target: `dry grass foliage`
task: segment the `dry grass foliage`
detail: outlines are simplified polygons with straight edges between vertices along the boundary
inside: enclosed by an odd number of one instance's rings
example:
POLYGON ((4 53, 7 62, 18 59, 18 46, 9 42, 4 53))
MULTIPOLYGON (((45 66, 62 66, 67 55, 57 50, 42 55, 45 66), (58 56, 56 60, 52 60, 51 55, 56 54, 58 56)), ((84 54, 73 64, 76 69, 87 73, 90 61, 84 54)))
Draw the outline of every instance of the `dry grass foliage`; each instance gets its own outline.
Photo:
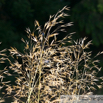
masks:
MULTIPOLYGON (((5 72, 6 68, 3 69, 5 70, 1 70, 0 68, 0 93, 2 89, 2 88, 6 85, 4 84, 8 82, 3 82, 3 78, 5 78, 3 74, 5 72)), ((5 63, 3 62, 7 59, 5 58, 6 54, 4 52, 7 50, 5 49, 4 49, 0 51, 0 63, 5 63)), ((4 99, 0 97, 0 103, 6 101, 4 99)), ((1 41, 0 43, 1 45, 1 41)))
MULTIPOLYGON (((65 32, 65 27, 71 26, 73 22, 67 23, 65 24, 61 18, 62 18, 69 15, 63 12, 70 9, 66 7, 63 8, 63 9, 57 12, 57 14, 50 16, 49 21, 44 24, 43 30, 41 27, 38 21, 35 21, 35 31, 32 33, 29 28, 25 29, 28 34, 29 41, 22 39, 22 40, 25 44, 24 54, 19 52, 16 48, 13 48, 9 49, 10 53, 12 57, 16 58, 14 63, 12 62, 8 59, 10 63, 9 69, 13 70, 15 74, 16 78, 16 82, 15 80, 16 85, 6 85, 7 95, 12 95, 13 98, 14 96, 14 102, 11 103, 58 103, 60 100, 60 95, 72 95, 76 94, 77 95, 81 94, 81 95, 89 93, 90 93, 97 88, 95 87, 101 88, 102 84, 98 85, 98 81, 103 78, 101 77, 96 77, 97 73, 102 69, 100 68, 99 68, 97 64, 100 60, 95 60, 94 58, 102 53, 102 52, 97 54, 92 60, 91 57, 92 52, 87 52, 86 50, 92 42, 90 40, 86 45, 85 40, 88 38, 84 38, 76 41, 73 41, 71 37, 73 33, 71 33, 66 36, 61 40, 58 40, 57 38, 59 34, 59 31, 65 32), (64 44, 68 42, 73 44, 66 46, 64 44), (22 62, 20 65, 18 58, 22 58, 22 62), (35 32, 38 32, 38 36, 36 36, 35 32), (54 29, 51 28, 56 28, 54 29)), ((8 74, 9 72, 10 71, 6 70, 6 74, 10 76, 14 74, 8 74)))

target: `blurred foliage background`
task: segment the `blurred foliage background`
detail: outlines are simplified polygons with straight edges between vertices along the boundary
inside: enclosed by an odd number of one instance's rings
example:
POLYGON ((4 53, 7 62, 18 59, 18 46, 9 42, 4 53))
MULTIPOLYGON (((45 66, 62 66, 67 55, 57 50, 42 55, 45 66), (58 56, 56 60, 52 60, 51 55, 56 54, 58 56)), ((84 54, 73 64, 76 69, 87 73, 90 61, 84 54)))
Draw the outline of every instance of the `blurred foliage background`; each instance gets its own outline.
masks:
MULTIPOLYGON (((74 23, 74 25, 66 30, 69 32, 76 32, 73 37, 74 39, 78 39, 86 36, 87 38, 88 36, 88 41, 92 39, 93 41, 93 46, 91 46, 91 52, 92 50, 94 54, 98 52, 103 50, 102 46, 103 46, 103 4, 103 0, 0 0, 0 42, 2 42, 2 44, 0 46, 0 50, 4 49, 5 48, 15 47, 20 51, 22 52, 24 47, 23 48, 24 45, 21 40, 21 38, 27 39, 25 38, 27 37, 26 34, 25 30, 28 26, 33 32, 34 26, 34 21, 37 20, 41 23, 39 24, 42 25, 49 19, 49 15, 53 15, 54 14, 59 10, 62 9, 66 4, 69 8, 70 6, 70 11, 67 13, 70 14, 70 17, 66 18, 67 23, 69 21, 75 22, 74 23)), ((100 66, 103 66, 103 56, 99 57, 99 58, 101 61, 100 66)), ((100 75, 102 75, 103 71, 103 68, 102 71, 100 75)))

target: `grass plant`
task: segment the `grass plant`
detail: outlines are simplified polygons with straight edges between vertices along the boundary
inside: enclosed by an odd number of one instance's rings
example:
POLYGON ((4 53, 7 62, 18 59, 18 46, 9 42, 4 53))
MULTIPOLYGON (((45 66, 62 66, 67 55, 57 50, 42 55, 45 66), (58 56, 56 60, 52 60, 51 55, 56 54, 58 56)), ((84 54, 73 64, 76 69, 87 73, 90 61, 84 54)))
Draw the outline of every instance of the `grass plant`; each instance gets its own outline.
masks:
MULTIPOLYGON (((99 60, 94 59, 103 52, 99 52, 94 58, 91 58, 92 52, 87 52, 87 50, 91 44, 91 41, 85 43, 86 37, 82 39, 75 41, 71 38, 73 33, 68 34, 60 40, 59 41, 58 37, 60 34, 60 32, 66 32, 65 28, 73 25, 72 22, 66 23, 61 19, 65 18, 63 17, 70 16, 64 12, 67 10, 69 10, 69 8, 65 6, 63 9, 58 11, 55 15, 51 16, 50 15, 49 21, 45 23, 43 28, 42 28, 37 20, 35 22, 35 28, 33 32, 28 28, 26 29, 27 35, 29 39, 28 41, 22 38, 22 40, 25 44, 24 53, 19 52, 16 48, 11 47, 11 49, 8 49, 10 53, 11 57, 16 61, 12 62, 8 57, 7 59, 11 65, 7 68, 9 69, 4 69, 3 73, 9 76, 13 76, 16 78, 15 83, 17 84, 13 85, 4 83, 6 88, 7 93, 6 97, 11 95, 14 99, 15 100, 11 103, 59 103, 60 101, 60 95, 81 95, 93 93, 93 90, 96 90, 96 88, 101 88, 102 86, 102 82, 97 82, 101 79, 103 79, 102 77, 97 77, 98 72, 102 71, 101 70, 101 69, 98 65, 99 60), (10 70, 14 71, 10 74, 9 70, 10 70), (64 44, 69 43, 69 46, 64 44)), ((1 79, 2 75, 0 75, 1 79)))

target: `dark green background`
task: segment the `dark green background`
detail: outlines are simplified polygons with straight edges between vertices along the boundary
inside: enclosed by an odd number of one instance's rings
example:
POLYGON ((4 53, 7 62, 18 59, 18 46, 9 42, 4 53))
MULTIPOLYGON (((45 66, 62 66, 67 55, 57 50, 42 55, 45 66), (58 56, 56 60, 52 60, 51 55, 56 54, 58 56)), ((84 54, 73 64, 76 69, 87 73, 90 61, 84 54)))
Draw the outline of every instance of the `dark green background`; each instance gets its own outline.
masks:
POLYGON ((71 16, 67 18, 66 19, 67 22, 70 21, 74 22, 74 26, 71 29, 71 31, 75 31, 76 32, 75 37, 75 39, 80 38, 86 36, 90 39, 94 40, 93 41, 94 46, 98 48, 102 47, 103 42, 102 37, 103 39, 103 28, 102 30, 103 24, 103 0, 0 0, 0 41, 3 42, 1 46, 0 45, 1 49, 5 48, 9 48, 10 46, 14 46, 20 50, 24 49, 23 48, 23 45, 21 41, 21 37, 26 38, 25 28, 30 27, 31 31, 33 31, 34 27, 34 21, 37 20, 41 23, 39 24, 42 25, 49 19, 49 15, 53 15, 54 14, 59 10, 62 9, 66 4, 69 8, 70 6, 70 11, 68 12, 71 16))

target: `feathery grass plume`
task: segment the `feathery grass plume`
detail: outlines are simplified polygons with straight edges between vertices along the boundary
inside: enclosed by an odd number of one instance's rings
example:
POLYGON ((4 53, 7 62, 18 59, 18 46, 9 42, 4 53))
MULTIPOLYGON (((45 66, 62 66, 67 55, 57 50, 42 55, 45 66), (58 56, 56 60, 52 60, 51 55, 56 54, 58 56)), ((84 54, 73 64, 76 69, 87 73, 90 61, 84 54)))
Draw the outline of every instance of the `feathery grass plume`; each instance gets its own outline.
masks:
MULTIPOLYGON (((71 37, 73 33, 68 34, 68 35, 61 40, 58 40, 57 37, 59 35, 59 31, 65 32, 64 28, 72 25, 72 22, 68 23, 65 24, 61 18, 62 18, 69 15, 63 12, 66 10, 69 10, 69 8, 65 6, 62 10, 58 11, 55 15, 51 16, 50 15, 49 21, 44 24, 43 30, 41 27, 38 21, 36 19, 35 24, 35 32, 32 33, 29 28, 25 29, 28 34, 29 41, 22 39, 22 40, 25 44, 24 54, 19 52, 16 48, 10 47, 12 48, 8 50, 10 51, 12 57, 17 57, 14 63, 12 62, 8 59, 10 63, 9 69, 10 69, 17 73, 16 76, 16 85, 11 86, 10 84, 6 89, 8 95, 12 95, 14 98, 14 102, 11 103, 24 103, 22 102, 29 103, 58 103, 60 100, 60 95, 66 95, 64 94, 71 95, 76 94, 76 95, 89 93, 93 90, 95 90, 95 86, 102 87, 101 85, 97 85, 96 81, 97 82, 103 78, 96 77, 96 75, 100 70, 100 69, 96 63, 100 61, 92 59, 91 58, 91 52, 86 52, 85 49, 87 49, 91 43, 91 41, 90 41, 86 44, 84 43, 86 39, 87 38, 85 38, 75 41, 72 43, 71 37), (71 42, 72 44, 67 46, 63 45, 67 42, 71 42), (18 58, 22 58, 22 63, 19 63, 18 58), (38 36, 35 35, 36 31, 38 32, 38 36), (54 28, 56 29, 51 29, 54 28)), ((102 53, 102 52, 98 54, 98 55, 102 53)))
MULTIPOLYGON (((5 78, 3 74, 5 72, 6 68, 3 70, 0 68, 0 94, 1 96, 1 91, 5 85, 6 82, 3 82, 3 78, 5 78)), ((5 58, 3 58, 7 55, 4 53, 6 50, 7 49, 4 49, 0 51, 0 63, 5 63, 3 62, 7 59, 5 58)), ((0 97, 0 103, 5 101, 4 98, 0 97)), ((1 41, 0 43, 1 45, 1 41)))

